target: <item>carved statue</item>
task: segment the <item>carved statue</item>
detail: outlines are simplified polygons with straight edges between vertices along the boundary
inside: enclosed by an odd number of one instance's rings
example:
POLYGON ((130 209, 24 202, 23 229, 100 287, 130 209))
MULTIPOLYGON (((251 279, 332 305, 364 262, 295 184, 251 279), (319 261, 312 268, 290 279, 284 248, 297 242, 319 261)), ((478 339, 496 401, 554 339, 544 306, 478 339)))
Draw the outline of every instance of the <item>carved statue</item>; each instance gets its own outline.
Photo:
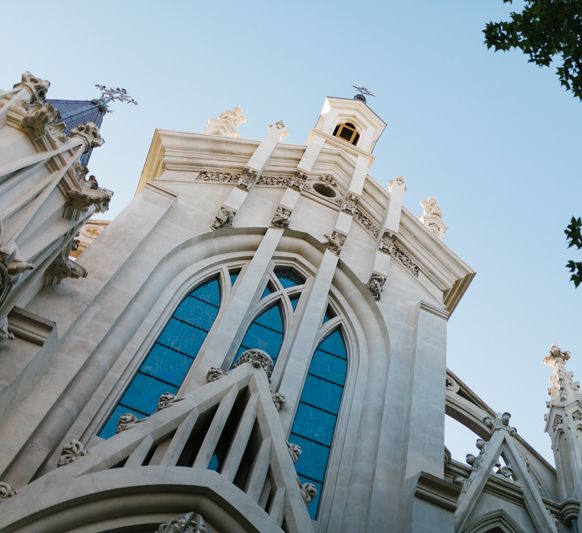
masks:
POLYGON ((244 115, 240 106, 238 106, 231 110, 227 110, 223 112, 219 115, 219 119, 226 121, 233 125, 236 128, 243 124, 247 122, 247 118, 244 115))
POLYGON ((47 284, 59 284, 63 279, 68 278, 78 279, 87 277, 88 273, 84 267, 63 254, 60 254, 47 269, 46 274, 47 284))
POLYGON ((277 208, 275 213, 271 221, 271 225, 275 227, 280 227, 284 228, 288 227, 291 214, 291 210, 283 206, 279 205, 277 208))
POLYGON ((72 190, 68 192, 69 204, 72 208, 83 211, 93 205, 96 207, 95 212, 106 212, 109 208, 109 203, 113 195, 111 190, 99 188, 95 177, 91 175, 87 181, 86 180, 87 187, 80 190, 72 190))
POLYGON ((307 175, 301 171, 297 170, 292 178, 290 178, 288 186, 290 188, 299 191, 303 190, 304 187, 307 180, 307 175))
POLYGON ((200 513, 190 512, 164 523, 160 524, 157 530, 157 533, 207 533, 207 528, 204 520, 200 513))
POLYGON ((213 223, 210 227, 213 231, 224 227, 232 227, 234 217, 236 213, 233 209, 228 207, 222 206, 217 214, 213 223))
POLYGON ((340 209, 347 214, 354 215, 357 205, 360 199, 358 195, 352 193, 348 193, 342 201, 340 205, 340 209))
POLYGON ((65 445, 62 449, 61 454, 57 463, 58 467, 66 465, 71 463, 75 461, 75 460, 88 454, 88 452, 84 447, 83 443, 76 439, 73 439, 65 445))
POLYGON ((376 301, 379 301, 381 298, 382 291, 387 278, 386 275, 381 274, 377 272, 373 272, 367 285, 373 296, 376 301))

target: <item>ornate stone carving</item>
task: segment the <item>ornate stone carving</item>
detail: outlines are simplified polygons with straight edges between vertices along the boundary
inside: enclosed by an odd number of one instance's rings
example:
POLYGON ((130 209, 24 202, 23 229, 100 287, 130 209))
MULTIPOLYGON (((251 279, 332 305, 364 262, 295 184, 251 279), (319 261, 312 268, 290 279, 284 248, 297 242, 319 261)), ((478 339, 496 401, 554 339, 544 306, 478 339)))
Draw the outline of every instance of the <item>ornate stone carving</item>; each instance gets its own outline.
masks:
POLYGON ((460 387, 456 381, 452 378, 450 376, 446 376, 445 383, 446 390, 452 392, 452 393, 456 393, 459 391, 460 387))
POLYGON ((396 184, 400 186, 405 186, 405 182, 403 176, 400 176, 392 180, 389 181, 389 186, 392 186, 396 184))
POLYGON ((488 428, 493 432, 499 430, 506 430, 511 436, 515 435, 518 431, 513 427, 509 426, 509 421, 512 414, 505 412, 501 414, 498 413, 495 418, 488 416, 484 417, 483 421, 488 428))
POLYGON ((555 415, 554 420, 553 418, 552 428, 554 428, 554 429, 559 425, 563 423, 563 417, 560 415, 555 415))
POLYGON ((290 456, 294 464, 295 463, 296 463, 300 456, 302 452, 302 447, 294 443, 287 442, 287 444, 290 456))
POLYGON ((380 240, 379 245, 379 251, 395 257, 401 264, 411 272, 413 276, 418 277, 419 271, 419 267, 410 259, 406 253, 404 253, 398 244, 396 239, 396 235, 393 235, 386 231, 380 240))
POLYGON ((578 410, 575 410, 572 414, 572 419, 575 421, 582 420, 582 411, 578 410))
POLYGON ((116 432, 118 433, 129 429, 138 423, 139 423, 139 419, 134 415, 130 413, 124 413, 118 418, 117 428, 116 432))
POLYGON ((495 474, 499 475, 507 479, 514 480, 514 474, 512 469, 508 466, 502 465, 501 463, 497 462, 495 465, 496 471, 495 469, 495 474))
POLYGON ((377 238, 380 230, 378 225, 374 222, 370 216, 362 210, 361 206, 356 206, 353 213, 354 219, 369 233, 375 238, 377 238))
POLYGON ((239 126, 247 122, 247 119, 244 115, 241 108, 238 106, 231 110, 227 110, 220 114, 218 119, 209 119, 206 134, 222 136, 234 138, 239 138, 239 134, 237 130, 239 126))
POLYGON ((299 170, 297 170, 292 178, 289 179, 288 186, 293 189, 299 191, 303 190, 304 187, 307 180, 307 175, 299 170))
POLYGON ((268 176, 262 175, 256 180, 256 185, 268 186, 277 187, 288 187, 290 183, 293 178, 289 176, 268 176))
POLYGON ((21 126, 29 136, 36 139, 42 137, 47 133, 50 124, 60 121, 60 116, 57 110, 52 106, 46 103, 35 102, 31 104, 27 104, 22 108, 26 110, 26 114, 21 121, 21 126))
POLYGON ((299 487, 304 501, 307 506, 314 499, 317 494, 317 488, 312 483, 306 482, 302 484, 298 478, 299 487))
POLYGON ((275 213, 271 221, 271 225, 275 227, 279 227, 284 228, 288 227, 291 214, 291 210, 281 205, 280 204, 277 208, 275 213))
POLYGON ((344 234, 334 230, 331 235, 326 234, 324 235, 328 241, 328 247, 331 252, 337 255, 339 255, 344 244, 347 236, 344 234))
POLYGON ((234 184, 238 183, 241 176, 241 174, 225 172, 213 171, 203 171, 198 174, 196 180, 198 181, 220 183, 234 184))
POLYGON ((544 363, 552 368, 553 372, 550 381, 550 387, 547 392, 551 397, 551 404, 563 405, 574 400, 582 400, 580 393, 580 384, 574 381, 573 373, 566 370, 566 363, 571 357, 571 352, 561 350, 558 345, 552 344, 548 354, 543 360, 544 363))
POLYGON ((172 405, 173 404, 182 400, 182 398, 177 398, 173 393, 164 392, 160 397, 158 401, 156 411, 162 410, 172 405))
POLYGON ((431 215, 439 217, 442 217, 442 212, 435 198, 432 197, 427 199, 420 202, 420 204, 423 209, 423 215, 431 215))
POLYGON ((387 278, 386 275, 377 272, 373 272, 367 285, 373 296, 376 301, 379 301, 381 298, 382 291, 387 278))
POLYGON ((92 174, 88 179, 81 181, 82 189, 78 190, 73 189, 68 192, 68 203, 74 210, 84 211, 91 206, 95 206, 95 213, 106 212, 109 208, 109 203, 113 195, 113 191, 103 188, 99 188, 97 180, 92 174))
POLYGON ((326 183, 332 187, 335 188, 337 187, 337 182, 333 175, 328 173, 326 174, 322 174, 319 179, 321 181, 326 183))
POLYGON ((87 277, 88 273, 85 268, 65 255, 61 253, 46 270, 46 284, 51 285, 60 283, 63 279, 68 278, 78 279, 87 277))
POLYGON ((1 481, 0 482, 0 501, 16 495, 17 491, 13 489, 12 488, 9 483, 1 481))
POLYGON ((355 214, 356 206, 359 201, 360 197, 353 193, 348 193, 341 202, 340 207, 341 211, 342 211, 353 216, 355 214))
POLYGON ((210 367, 206 375, 206 380, 208 383, 219 380, 219 379, 223 377, 228 373, 226 372, 220 368, 216 367, 210 367))
POLYGON ((160 524, 157 530, 157 533, 207 533, 207 528, 205 522, 201 514, 193 512, 190 512, 164 523, 160 524))
POLYGON ((58 460, 57 465, 58 467, 63 466, 69 464, 73 462, 77 459, 81 457, 86 456, 88 453, 83 444, 83 443, 76 439, 73 439, 65 445, 62 449, 61 454, 58 460))
POLYGON ((222 206, 217 214, 213 223, 210 227, 213 231, 224 227, 232 227, 233 222, 236 212, 234 209, 224 206, 222 206))
POLYGON ((243 364, 248 363, 252 364, 253 367, 258 368, 262 368, 265 372, 270 381, 273 368, 273 362, 270 356, 264 351, 257 349, 251 349, 242 353, 240 357, 233 366, 233 369, 243 364))
POLYGON ((242 172, 239 178, 238 182, 237 187, 243 190, 248 191, 254 185, 257 180, 258 172, 253 169, 245 167, 242 172))
POLYGON ((44 102, 50 83, 48 80, 43 80, 35 76, 27 70, 21 75, 21 81, 13 86, 15 88, 22 87, 27 89, 31 96, 31 101, 35 101, 44 102))
POLYGON ((87 122, 89 123, 82 124, 71 130, 71 136, 76 136, 80 137, 83 141, 85 145, 84 152, 88 152, 91 148, 98 147, 104 144, 104 139, 100 135, 99 129, 94 122, 87 122))
POLYGON ((430 231, 440 239, 443 239, 448 227, 442 220, 442 212, 437 203, 436 199, 431 197, 420 202, 420 204, 423 209, 423 214, 419 219, 430 231))
POLYGON ((272 399, 274 404, 277 411, 280 411, 286 402, 286 398, 283 394, 276 392, 277 393, 272 393, 272 399))

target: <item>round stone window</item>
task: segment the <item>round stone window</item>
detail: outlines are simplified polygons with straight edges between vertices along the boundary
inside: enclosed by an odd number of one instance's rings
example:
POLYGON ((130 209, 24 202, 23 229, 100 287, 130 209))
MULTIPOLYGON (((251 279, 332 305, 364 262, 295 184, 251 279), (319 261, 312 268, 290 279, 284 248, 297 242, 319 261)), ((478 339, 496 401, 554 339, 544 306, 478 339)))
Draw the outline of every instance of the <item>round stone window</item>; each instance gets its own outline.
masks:
POLYGON ((312 185, 313 190, 318 194, 325 197, 330 198, 336 198, 336 191, 330 186, 321 182, 317 182, 312 185))

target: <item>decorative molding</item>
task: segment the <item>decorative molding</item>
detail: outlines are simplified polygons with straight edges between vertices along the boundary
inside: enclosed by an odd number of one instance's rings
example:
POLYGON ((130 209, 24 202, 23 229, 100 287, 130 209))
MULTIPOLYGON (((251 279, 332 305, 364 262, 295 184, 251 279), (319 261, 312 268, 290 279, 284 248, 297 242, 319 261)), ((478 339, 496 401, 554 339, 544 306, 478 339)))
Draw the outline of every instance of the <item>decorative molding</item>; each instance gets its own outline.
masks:
POLYGON ((256 180, 256 185, 268 186, 273 187, 291 187, 291 184, 294 178, 291 176, 270 176, 262 175, 256 180))
POLYGON ((120 416, 118 420, 116 433, 119 433, 128 429, 129 429, 141 421, 137 417, 130 413, 125 413, 120 416))
POLYGON ((241 177, 241 173, 236 173, 216 171, 201 171, 196 178, 196 181, 208 182, 215 183, 219 183, 234 184, 238 183, 241 177))
POLYGON ((224 227, 232 227, 233 222, 236 212, 234 209, 224 206, 222 206, 217 214, 213 223, 210 227, 213 231, 224 227))
POLYGON ((287 442, 287 445, 291 459, 292 459, 293 463, 296 463, 302 453, 302 447, 297 444, 289 442, 287 442))
POLYGON ((414 277, 418 277, 420 269, 416 263, 400 248, 395 235, 387 231, 385 231, 379 243, 378 250, 395 258, 407 269, 411 272, 414 277))
POLYGON ((87 123, 80 125, 75 128, 71 130, 71 137, 76 136, 82 139, 85 145, 84 152, 88 152, 90 149, 101 146, 103 145, 105 141, 100 135, 99 129, 94 122, 87 122, 87 123))
POLYGON ((272 394, 272 399, 276 409, 279 411, 282 409, 286 402, 286 398, 283 394, 276 392, 272 394))
POLYGON ((13 489, 9 483, 2 481, 0 481, 0 501, 14 496, 17 494, 17 491, 13 489))
POLYGON ((157 533, 205 533, 208 531, 204 520, 201 514, 194 512, 190 512, 164 523, 160 524, 157 530, 157 533))
POLYGON ((375 300, 378 301, 381 299, 383 288, 387 278, 387 276, 378 272, 373 272, 367 284, 368 289, 370 290, 375 300))
POLYGON ((25 71, 21 76, 21 81, 17 83, 12 87, 17 88, 25 88, 31 96, 30 100, 33 101, 44 102, 47 94, 50 83, 48 80, 43 80, 35 76, 30 71, 25 71))
POLYGON ((270 380, 274 364, 270 356, 262 350, 256 349, 250 349, 242 353, 240 357, 232 367, 235 368, 246 363, 250 363, 255 368, 262 368, 265 372, 270 382, 270 380))
POLYGON ((460 485, 448 482, 435 476, 425 472, 421 472, 418 479, 414 496, 437 506, 450 512, 454 512, 457 508, 457 499, 461 490, 460 485))
POLYGON ((164 392, 160 397, 157 404, 156 411, 160 411, 182 400, 182 398, 178 398, 173 394, 168 392, 164 392))
POLYGON ((258 171, 247 167, 245 167, 242 172, 239 178, 238 182, 237 187, 245 191, 249 191, 254 184, 256 183, 258 175, 258 171))
POLYGON ((206 376, 206 380, 208 383, 216 381, 227 375, 227 372, 226 372, 220 368, 216 367, 210 367, 210 368, 207 372, 206 376))
POLYGON ((64 445, 57 463, 57 467, 60 467, 69 464, 73 462, 79 458, 85 456, 89 453, 85 448, 82 442, 76 439, 73 439, 64 445))
POLYGON ((275 213, 271 221, 272 226, 281 228, 285 228, 289 226, 289 222, 292 211, 289 209, 281 205, 280 204, 277 208, 275 213))
POLYGON ((348 236, 336 230, 334 230, 331 235, 324 234, 328 241, 328 249, 334 254, 339 256, 342 248, 348 236))

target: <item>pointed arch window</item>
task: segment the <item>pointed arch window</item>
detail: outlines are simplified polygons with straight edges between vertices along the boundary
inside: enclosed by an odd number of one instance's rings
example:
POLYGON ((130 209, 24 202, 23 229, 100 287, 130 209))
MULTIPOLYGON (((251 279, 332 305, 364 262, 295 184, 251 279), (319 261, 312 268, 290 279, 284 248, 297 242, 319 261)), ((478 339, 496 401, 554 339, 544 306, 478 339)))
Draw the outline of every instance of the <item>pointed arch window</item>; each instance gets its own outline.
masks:
POLYGON ((338 124, 334 130, 333 135, 340 138, 345 140, 354 145, 357 145, 360 135, 356 127, 352 122, 348 122, 338 124))
MULTIPOLYGON (((116 427, 120 416, 125 413, 132 413, 138 418, 143 418, 151 414, 156 410, 159 397, 166 392, 175 394, 180 387, 209 332, 219 312, 222 296, 220 276, 216 275, 199 285, 182 300, 163 329, 99 433, 101 438, 108 438, 116 433, 116 427)), ((233 286, 240 269, 229 271, 230 282, 233 286)))
POLYGON ((347 348, 341 328, 337 327, 320 342, 312 357, 292 427, 289 441, 301 446, 303 450, 295 466, 300 479, 315 485, 317 489, 317 495, 310 503, 308 509, 313 520, 317 517, 321 492, 324 484, 327 467, 347 373, 347 348))

